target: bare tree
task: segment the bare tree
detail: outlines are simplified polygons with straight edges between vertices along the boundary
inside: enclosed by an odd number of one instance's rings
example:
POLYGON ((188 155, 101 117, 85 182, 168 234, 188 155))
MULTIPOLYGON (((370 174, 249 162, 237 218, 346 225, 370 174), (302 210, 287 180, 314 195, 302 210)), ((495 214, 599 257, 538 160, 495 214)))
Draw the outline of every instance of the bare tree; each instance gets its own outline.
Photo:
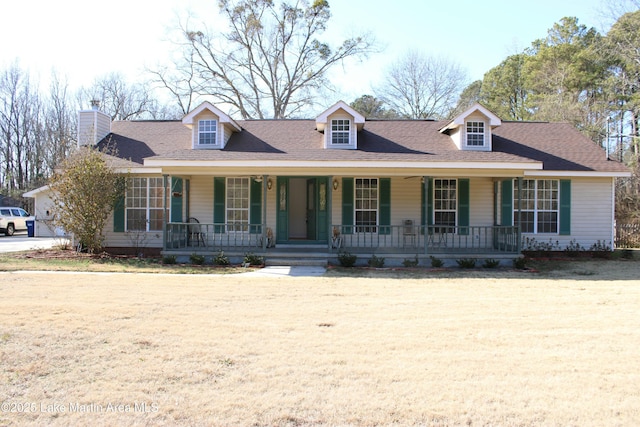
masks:
POLYGON ((467 73, 460 65, 441 56, 433 56, 416 51, 410 51, 388 69, 384 83, 375 89, 376 96, 391 108, 406 117, 415 119, 426 118, 447 118, 454 109, 460 93, 467 83, 467 73))
POLYGON ((229 30, 225 33, 193 28, 187 25, 181 25, 182 45, 184 52, 177 67, 181 73, 172 77, 161 71, 155 73, 156 79, 179 99, 183 108, 191 98, 184 98, 189 89, 199 94, 212 96, 217 102, 229 105, 244 118, 284 118, 294 116, 314 103, 314 92, 329 85, 326 74, 329 69, 347 59, 362 57, 373 50, 373 42, 370 36, 358 36, 346 39, 339 46, 333 47, 318 38, 324 31, 331 16, 328 2, 324 0, 296 0, 291 3, 271 0, 219 0, 220 12, 229 25, 229 30))
POLYGON ((194 58, 194 50, 190 47, 185 47, 184 57, 180 57, 172 67, 162 67, 155 70, 147 69, 147 73, 151 74, 151 82, 159 88, 168 91, 173 100, 176 102, 180 115, 183 116, 190 112, 197 97, 197 83, 194 58))
POLYGON ((122 120, 141 119, 153 117, 155 112, 159 110, 157 101, 151 97, 150 93, 143 85, 134 83, 129 85, 126 81, 125 77, 118 73, 112 73, 96 80, 90 88, 81 90, 82 104, 86 104, 92 100, 99 100, 103 111, 111 116, 112 120, 122 120))
POLYGON ((53 72, 48 94, 49 96, 44 108, 44 125, 45 151, 44 159, 47 176, 66 158, 70 155, 76 143, 77 116, 75 113, 78 108, 70 95, 68 82, 53 72))
POLYGON ((0 162, 0 188, 12 193, 20 189, 26 188, 31 178, 40 172, 40 166, 35 163, 38 159, 38 151, 42 146, 42 136, 39 119, 41 106, 41 101, 37 90, 32 87, 29 74, 23 70, 15 63, 0 75, 0 148, 1 155, 0 162))

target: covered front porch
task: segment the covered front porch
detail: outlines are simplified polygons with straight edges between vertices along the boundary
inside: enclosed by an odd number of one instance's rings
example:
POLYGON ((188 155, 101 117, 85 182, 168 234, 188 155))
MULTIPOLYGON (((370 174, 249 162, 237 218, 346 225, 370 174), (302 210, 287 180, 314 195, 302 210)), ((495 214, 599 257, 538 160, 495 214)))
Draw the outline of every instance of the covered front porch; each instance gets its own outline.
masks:
POLYGON ((356 255, 364 259, 373 256, 394 258, 400 262, 407 258, 427 259, 432 256, 440 258, 512 258, 519 253, 520 241, 520 234, 516 226, 478 226, 458 227, 422 226, 411 223, 395 226, 376 227, 376 229, 356 231, 356 227, 351 225, 332 225, 330 233, 331 237, 326 244, 303 241, 298 242, 277 244, 271 229, 264 224, 250 225, 246 231, 238 231, 238 224, 189 222, 187 223, 167 223, 166 228, 163 253, 187 257, 193 253, 208 256, 214 256, 221 252, 230 257, 241 257, 248 253, 263 256, 270 263, 274 264, 285 262, 291 265, 295 260, 318 261, 325 264, 330 261, 335 261, 340 253, 348 253, 356 255))
POLYGON ((195 253, 212 257, 221 252, 230 257, 240 257, 248 253, 264 256, 267 261, 304 259, 335 260, 340 253, 349 253, 364 258, 372 256, 394 258, 400 260, 411 258, 427 259, 431 256, 442 258, 512 258, 520 252, 521 236, 518 225, 499 225, 500 206, 497 196, 500 186, 495 178, 487 177, 442 179, 416 176, 371 177, 323 176, 234 175, 222 177, 171 177, 171 194, 183 196, 178 202, 173 196, 168 200, 171 210, 164 225, 162 253, 186 257, 195 253))

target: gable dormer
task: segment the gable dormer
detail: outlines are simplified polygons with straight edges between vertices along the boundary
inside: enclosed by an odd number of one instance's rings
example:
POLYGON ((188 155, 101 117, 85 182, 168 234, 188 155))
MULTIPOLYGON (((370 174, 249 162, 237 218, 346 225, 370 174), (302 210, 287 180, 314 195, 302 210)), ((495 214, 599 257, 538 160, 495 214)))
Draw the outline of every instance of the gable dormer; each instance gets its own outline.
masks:
POLYGON ((365 118, 343 101, 339 101, 316 118, 316 129, 324 134, 324 148, 329 149, 357 149, 357 132, 364 128, 365 118))
POLYGON ((210 103, 205 101, 189 113, 182 119, 182 123, 186 126, 192 129, 192 149, 223 149, 233 132, 238 132, 242 129, 236 122, 220 110, 210 103))
POLYGON ((478 151, 492 151, 492 130, 501 125, 501 121, 497 116, 481 105, 477 103, 470 108, 455 118, 439 131, 449 135, 459 150, 478 151))

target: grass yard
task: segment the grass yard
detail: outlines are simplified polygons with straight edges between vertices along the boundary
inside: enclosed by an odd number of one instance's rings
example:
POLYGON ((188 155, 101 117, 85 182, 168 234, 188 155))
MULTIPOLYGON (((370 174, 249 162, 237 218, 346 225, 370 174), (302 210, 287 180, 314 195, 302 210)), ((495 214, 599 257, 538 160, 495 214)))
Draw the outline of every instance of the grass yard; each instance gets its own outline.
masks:
POLYGON ((640 425, 640 264, 636 261, 585 261, 550 264, 540 273, 504 271, 438 272, 408 275, 384 271, 368 271, 357 278, 334 269, 322 277, 258 277, 239 274, 210 275, 0 272, 0 425, 203 425, 226 426, 388 425, 481 426, 627 426, 640 425))

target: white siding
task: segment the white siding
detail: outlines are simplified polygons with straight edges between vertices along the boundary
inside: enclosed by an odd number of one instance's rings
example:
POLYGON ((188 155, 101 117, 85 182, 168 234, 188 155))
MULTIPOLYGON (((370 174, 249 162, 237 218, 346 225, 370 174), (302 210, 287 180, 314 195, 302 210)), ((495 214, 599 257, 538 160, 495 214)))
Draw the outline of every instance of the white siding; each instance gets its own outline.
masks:
POLYGON ((78 131, 77 140, 79 145, 94 145, 108 135, 111 131, 111 121, 109 116, 97 110, 87 110, 78 112, 78 131))
POLYGON ((36 218, 35 227, 35 237, 52 237, 63 234, 62 230, 59 229, 57 234, 56 232, 56 228, 53 224, 53 204, 51 191, 49 190, 38 193, 34 199, 34 212, 30 212, 36 218))
POLYGON ((553 244, 558 243, 562 250, 574 240, 582 247, 587 249, 599 240, 611 247, 613 234, 612 200, 613 196, 613 186, 611 178, 572 178, 571 183, 571 235, 563 236, 555 234, 523 234, 523 237, 533 238, 538 242, 549 243, 550 239, 553 244))
POLYGON ((213 216, 213 182, 214 178, 210 176, 193 176, 190 180, 190 190, 189 201, 190 205, 189 212, 190 217, 193 217, 198 219, 200 223, 214 223, 213 216))
POLYGON ((565 244, 574 239, 582 246, 588 248, 599 240, 603 241, 611 247, 613 228, 612 208, 613 186, 611 178, 581 178, 583 179, 572 179, 571 190, 571 236, 562 236, 561 243, 565 242, 565 244))
POLYGON ((421 216, 421 196, 422 186, 421 177, 412 177, 406 179, 402 177, 395 177, 391 179, 391 225, 402 225, 403 220, 412 220, 416 226, 420 224, 421 216))
POLYGON ((492 178, 472 178, 470 181, 470 225, 475 226, 490 226, 494 225, 494 186, 492 178))
POLYGON ((139 248, 161 248, 163 243, 162 231, 136 232, 113 232, 113 215, 110 215, 106 223, 105 230, 105 246, 110 247, 135 247, 137 239, 139 248))

